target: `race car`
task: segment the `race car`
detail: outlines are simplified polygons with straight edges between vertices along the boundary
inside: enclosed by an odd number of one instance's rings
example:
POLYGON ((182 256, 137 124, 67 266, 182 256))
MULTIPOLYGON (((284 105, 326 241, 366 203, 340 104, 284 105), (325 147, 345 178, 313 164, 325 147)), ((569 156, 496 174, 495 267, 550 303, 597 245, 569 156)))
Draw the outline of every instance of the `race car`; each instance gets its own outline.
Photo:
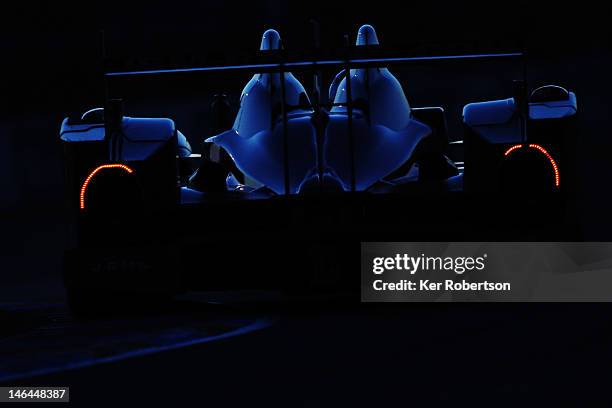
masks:
MULTIPOLYGON (((75 311, 89 310, 141 292, 168 295, 191 289, 294 288, 304 289, 339 282, 359 282, 356 263, 359 241, 427 239, 450 228, 457 212, 485 217, 503 213, 505 209, 526 206, 546 208, 545 214, 554 218, 565 210, 551 207, 571 184, 572 150, 576 135, 577 98, 574 93, 556 85, 541 86, 529 93, 525 81, 516 81, 514 95, 502 100, 470 103, 463 108, 464 133, 449 139, 443 107, 411 107, 398 80, 386 65, 416 60, 420 57, 376 58, 348 58, 337 61, 291 61, 249 66, 260 69, 242 90, 238 112, 231 124, 227 100, 217 95, 211 119, 221 131, 203 138, 202 155, 194 154, 188 141, 171 119, 125 117, 121 101, 109 100, 105 106, 65 118, 59 133, 65 149, 68 201, 75 211, 75 242, 66 254, 65 282, 70 303, 75 311), (315 69, 326 64, 340 69, 329 85, 328 98, 321 98, 318 88, 310 94, 289 69, 315 69)), ((359 27, 355 49, 371 50, 379 46, 378 35, 371 25, 359 27)), ((281 37, 275 29, 264 32, 260 49, 264 54, 282 51, 281 37)), ((439 57, 443 59, 514 57, 518 53, 439 57)), ((107 73, 111 76, 152 74, 142 71, 107 73)))

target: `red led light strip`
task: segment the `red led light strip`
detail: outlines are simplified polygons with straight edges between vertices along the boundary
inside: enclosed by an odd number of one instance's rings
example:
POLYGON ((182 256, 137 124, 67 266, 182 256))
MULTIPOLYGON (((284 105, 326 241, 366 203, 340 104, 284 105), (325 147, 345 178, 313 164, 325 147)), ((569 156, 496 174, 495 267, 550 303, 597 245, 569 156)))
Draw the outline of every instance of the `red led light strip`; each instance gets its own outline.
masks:
MULTIPOLYGON (((528 147, 539 151, 547 157, 551 164, 554 172, 555 182, 555 186, 559 188, 560 182, 560 174, 558 166, 554 158, 550 155, 548 151, 541 146, 537 144, 529 144, 528 147)), ((524 146, 519 144, 520 145, 515 145, 511 147, 505 151, 504 156, 508 156, 514 151, 524 146)))
POLYGON ((522 145, 515 145, 511 147, 504 153, 504 156, 507 156, 513 152, 513 151, 518 149, 522 147, 522 145))
POLYGON ((129 174, 133 173, 132 169, 126 165, 122 164, 104 164, 106 165, 101 165, 94 169, 87 177, 83 183, 80 192, 80 208, 81 210, 85 208, 85 196, 86 190, 93 177, 98 173, 103 170, 110 169, 121 169, 125 171, 129 174))

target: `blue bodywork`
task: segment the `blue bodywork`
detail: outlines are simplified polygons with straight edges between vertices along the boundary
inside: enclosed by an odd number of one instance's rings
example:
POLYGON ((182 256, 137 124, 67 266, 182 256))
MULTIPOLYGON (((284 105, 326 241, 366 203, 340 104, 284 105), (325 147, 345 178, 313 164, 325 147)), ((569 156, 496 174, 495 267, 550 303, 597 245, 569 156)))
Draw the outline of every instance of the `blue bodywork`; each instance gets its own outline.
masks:
MULTIPOLYGON (((324 108, 312 103, 305 88, 291 72, 256 73, 248 82, 241 93, 239 110, 230 129, 204 140, 215 148, 217 160, 226 152, 232 165, 211 160, 229 170, 224 183, 213 192, 247 192, 250 197, 289 193, 297 194, 319 188, 328 191, 360 191, 385 192, 410 182, 425 180, 443 181, 445 190, 463 190, 463 152, 455 163, 447 158, 448 142, 443 108, 422 108, 412 109, 397 78, 385 67, 368 67, 343 70, 334 77, 328 89, 329 104, 324 108)), ((170 143, 176 143, 176 155, 181 165, 193 158, 191 147, 185 137, 170 119, 121 117, 118 131, 120 138, 109 160, 124 162, 147 161, 170 143)), ((521 115, 513 98, 467 104, 462 112, 465 130, 491 146, 523 143, 521 115)), ((577 114, 576 95, 558 86, 548 85, 536 89, 529 99, 529 122, 562 121, 577 114)), ((63 141, 69 144, 105 141, 104 109, 99 108, 88 111, 78 120, 64 119, 60 134, 63 141)), ((212 190, 201 188, 184 174, 185 169, 181 168, 182 203, 198 202, 212 190)), ((373 26, 363 25, 358 31, 356 47, 375 47, 380 44, 373 26)), ((260 49, 264 51, 279 50, 282 46, 280 35, 276 30, 267 30, 262 37, 260 49)), ((392 58, 387 61, 457 58, 453 56, 437 57, 392 58)), ((107 75, 126 75, 149 74, 163 71, 137 71, 107 75)), ((481 58, 488 54, 460 56, 462 58, 481 58)), ((215 172, 208 169, 201 172, 204 178, 215 172)), ((498 54, 502 56, 512 56, 516 54, 498 54)))
MULTIPOLYGON (((121 121, 120 130, 123 136, 121 146, 120 156, 122 160, 128 161, 145 160, 161 149, 176 136, 177 146, 177 153, 179 157, 188 157, 192 152, 191 147, 185 136, 175 127, 174 121, 166 118, 139 118, 123 117, 121 121)), ((60 129, 60 137, 63 142, 73 143, 86 142, 104 142, 105 134, 104 120, 102 116, 87 120, 88 114, 95 114, 97 110, 103 115, 103 109, 99 108, 85 113, 82 118, 83 122, 77 123, 72 123, 69 118, 64 119, 60 129)))
MULTIPOLYGON (((514 97, 506 99, 466 104, 463 110, 463 122, 471 129, 490 144, 498 144, 521 143, 521 137, 520 122, 514 97)), ((576 115, 577 111, 577 100, 575 94, 560 88, 566 95, 561 99, 555 100, 535 101, 529 102, 529 119, 533 121, 558 120, 576 115)), ((558 87, 548 85, 538 89, 534 92, 544 88, 558 87)))
MULTIPOLYGON (((430 127, 412 118, 410 107, 399 82, 386 68, 366 68, 350 70, 351 98, 356 106, 352 113, 352 129, 354 145, 355 179, 355 190, 365 190, 398 168, 410 159, 418 143, 431 133, 430 127)), ((350 148, 346 74, 343 70, 336 78, 330 88, 330 98, 335 105, 329 113, 329 121, 324 130, 322 140, 318 141, 309 99, 302 84, 290 73, 284 74, 284 89, 288 114, 287 120, 289 168, 288 175, 290 193, 299 193, 304 184, 320 177, 318 169, 323 168, 324 177, 333 179, 345 190, 351 190, 350 148), (317 153, 322 146, 322 155, 317 153)), ((225 149, 245 176, 279 194, 284 193, 283 121, 280 112, 282 86, 280 74, 255 74, 242 91, 240 108, 232 129, 206 140, 225 149)), ((361 26, 357 41, 357 46, 378 44, 376 33, 370 25, 361 26)), ((262 50, 276 49, 280 44, 280 37, 275 30, 267 30, 262 41, 262 50)))

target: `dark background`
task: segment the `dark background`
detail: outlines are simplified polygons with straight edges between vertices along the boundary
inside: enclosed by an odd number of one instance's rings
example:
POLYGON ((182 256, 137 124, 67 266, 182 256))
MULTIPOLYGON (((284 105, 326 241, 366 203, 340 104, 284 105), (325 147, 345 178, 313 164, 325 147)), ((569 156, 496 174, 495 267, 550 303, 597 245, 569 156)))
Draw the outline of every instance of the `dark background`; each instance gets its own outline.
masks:
MULTIPOLYGON (((0 226, 4 235, 0 253, 0 301, 44 299, 51 293, 61 293, 60 264, 68 233, 62 187, 62 170, 59 131, 61 120, 71 112, 81 112, 104 102, 104 88, 101 76, 101 34, 103 30, 107 55, 137 61, 190 61, 194 55, 204 61, 217 61, 250 54, 258 47, 263 30, 276 27, 288 49, 309 48, 313 43, 310 17, 320 22, 322 47, 342 47, 344 34, 349 34, 353 40, 360 24, 369 23, 375 26, 382 45, 411 54, 428 44, 438 51, 475 50, 505 51, 510 44, 525 44, 529 52, 529 82, 532 87, 553 82, 577 93, 580 118, 579 168, 582 182, 579 187, 579 220, 584 240, 611 240, 611 227, 609 182, 612 170, 609 116, 612 111, 610 79, 611 70, 609 13, 602 2, 519 1, 511 2, 485 1, 354 2, 265 0, 256 2, 206 1, 162 1, 132 2, 111 0, 74 3, 30 1, 3 5, 0 29, 0 97, 0 226)), ((401 81, 412 106, 444 106, 453 138, 459 137, 461 108, 469 102, 510 96, 512 79, 521 78, 522 66, 510 63, 454 64, 391 68, 401 81)), ((125 100, 127 114, 172 117, 196 148, 208 132, 208 106, 212 93, 223 89, 235 102, 250 73, 232 76, 188 77, 130 81, 123 90, 114 89, 125 100)), ((407 334, 394 319, 407 316, 396 309, 390 316, 380 309, 365 316, 337 313, 328 318, 323 328, 315 318, 293 320, 288 326, 306 327, 304 336, 320 330, 338 331, 338 327, 351 327, 356 337, 364 334, 356 328, 368 321, 370 330, 396 337, 392 347, 377 343, 391 362, 396 357, 400 337, 407 334)), ((550 320, 556 309, 538 309, 543 318, 514 325, 512 354, 522 356, 514 362, 513 375, 524 373, 531 348, 514 348, 524 340, 518 331, 531 331, 543 321, 550 322, 561 338, 572 326, 563 319, 550 320)), ((247 372, 254 379, 260 374, 256 367, 274 364, 264 356, 252 357, 247 341, 238 354, 253 364, 247 372)), ((556 344, 540 369, 563 366, 555 356, 565 351, 552 335, 543 347, 556 344)), ((285 345, 288 359, 294 350, 287 345, 295 341, 289 330, 273 342, 285 345)), ((468 354, 456 361, 455 379, 473 362, 468 354)), ((347 365, 361 349, 357 341, 341 355, 347 365)), ((319 353, 311 347, 298 364, 314 364, 319 353)), ((383 372, 388 366, 373 356, 369 367, 383 372)), ((480 312, 495 320, 481 308, 463 309, 478 321, 480 312)), ((441 309, 435 309, 425 330, 433 330, 441 309)), ((529 391, 514 383, 507 389, 527 395, 529 391)), ((534 310, 524 307, 517 314, 528 320, 534 310)), ((554 393, 559 372, 545 384, 554 393)), ((324 362, 319 362, 310 374, 321 376, 324 362)), ((297 368, 286 361, 279 366, 288 373, 297 368)), ((578 323, 581 311, 565 309, 578 323)), ((440 372, 429 366, 429 377, 433 382, 440 372)), ((455 310, 452 319, 460 323, 465 315, 455 310)), ((147 371, 157 367, 155 360, 143 363, 147 371)), ((506 308, 502 314, 510 320, 516 311, 506 308)), ((504 330, 494 340, 509 343, 504 330)), ((221 367, 227 351, 213 361, 221 367)), ((112 376, 117 366, 110 366, 103 374, 112 376)), ((303 337, 299 344, 304 349, 312 345, 303 337)), ((489 344, 486 350, 493 355, 500 350, 489 344)), ((222 372, 226 380, 233 375, 227 367, 222 372)), ((315 386, 334 387, 319 379, 315 386)), ((448 360, 438 356, 435 364, 442 365, 448 360)), ((476 334, 463 347, 479 341, 476 334)), ((599 308, 588 316, 604 316, 599 308)), ((135 376, 145 370, 131 366, 135 376)), ((343 383, 346 394, 353 391, 349 384, 343 383)), ((322 355, 334 358, 333 348, 322 355)), ((539 372, 529 374, 537 384, 539 372)), ((319 339, 320 350, 330 345, 319 339)), ((257 381, 248 390, 257 393, 257 381)), ((218 380, 225 390, 230 382, 218 380)), ((600 355, 593 351, 588 358, 595 359, 600 355)), ((578 349, 586 343, 575 339, 578 349)), ((579 329, 586 334, 590 323, 579 329)), ((604 340, 597 340, 598 347, 604 348, 604 340)), ((392 384, 402 386, 400 376, 392 384)), ((406 242, 419 238, 406 235, 406 242)), ((439 348, 449 347, 438 339, 439 348)), ((90 377, 82 377, 83 388, 90 377)), ((426 355, 419 358, 426 365, 426 355)), ((71 381, 79 382, 77 373, 71 381)), ((292 383, 288 376, 282 383, 292 383)))

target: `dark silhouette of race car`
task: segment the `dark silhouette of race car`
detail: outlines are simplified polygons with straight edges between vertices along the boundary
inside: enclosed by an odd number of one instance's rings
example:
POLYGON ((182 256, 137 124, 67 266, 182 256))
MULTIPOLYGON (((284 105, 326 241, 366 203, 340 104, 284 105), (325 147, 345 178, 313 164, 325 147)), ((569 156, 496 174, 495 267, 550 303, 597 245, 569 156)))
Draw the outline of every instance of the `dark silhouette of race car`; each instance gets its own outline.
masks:
MULTIPOLYGON (((133 299, 135 293, 171 294, 191 288, 224 289, 288 287, 305 289, 320 284, 346 282, 341 276, 357 275, 358 241, 436 239, 440 231, 451 230, 459 212, 492 227, 491 219, 514 220, 526 206, 540 217, 558 217, 564 191, 571 185, 572 142, 576 136, 576 94, 556 85, 543 86, 529 92, 525 81, 516 81, 514 94, 503 100, 470 103, 463 108, 464 134, 450 143, 443 108, 410 106, 400 83, 386 65, 423 60, 487 59, 521 57, 518 53, 423 57, 370 57, 380 44, 373 26, 360 27, 355 45, 345 58, 307 61, 284 60, 279 32, 270 29, 263 34, 260 51, 271 56, 272 62, 236 67, 211 67, 149 71, 109 72, 107 77, 215 70, 249 70, 257 72, 243 89, 237 116, 231 117, 225 98, 218 95, 212 111, 220 133, 204 138, 201 156, 193 153, 187 139, 170 119, 124 117, 121 101, 109 100, 105 106, 63 120, 60 135, 65 149, 68 201, 74 209, 76 230, 74 247, 66 253, 65 281, 72 307, 79 311, 110 304, 122 293, 133 299), (340 70, 331 82, 325 99, 318 87, 310 94, 290 70, 316 69, 323 66, 336 67, 340 70)), ((462 239, 470 236, 461 232, 450 236, 462 239)))

